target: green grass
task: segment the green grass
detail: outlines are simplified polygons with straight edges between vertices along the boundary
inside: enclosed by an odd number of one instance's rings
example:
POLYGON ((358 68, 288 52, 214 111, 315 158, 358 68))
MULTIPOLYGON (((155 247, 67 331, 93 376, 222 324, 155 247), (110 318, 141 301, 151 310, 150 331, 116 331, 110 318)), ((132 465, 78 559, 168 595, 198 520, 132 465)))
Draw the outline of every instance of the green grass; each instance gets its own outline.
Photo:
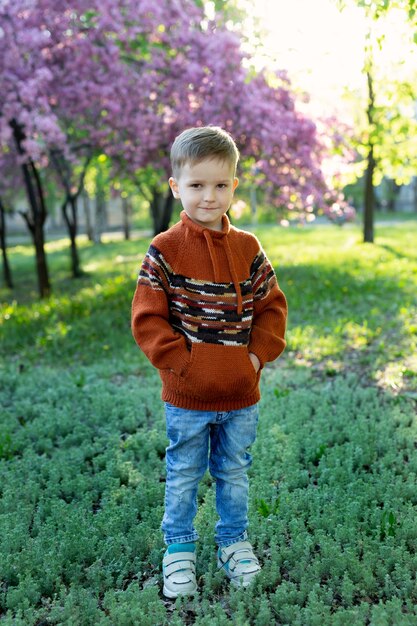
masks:
POLYGON ((160 594, 160 565, 164 546, 159 529, 163 508, 165 431, 158 376, 134 344, 130 334, 130 306, 137 271, 149 241, 110 241, 97 247, 80 240, 82 261, 87 275, 76 281, 70 280, 66 240, 51 242, 48 247, 54 297, 42 303, 37 300, 31 248, 22 246, 11 249, 11 262, 17 288, 13 294, 2 289, 0 404, 0 623, 16 626, 48 624, 84 625, 233 624, 238 626, 284 624, 300 626, 409 625, 417 624, 417 423, 415 405, 417 397, 417 277, 416 224, 379 225, 376 245, 363 245, 358 227, 261 228, 257 230, 289 301, 288 348, 281 359, 267 367, 262 378, 261 416, 251 472, 250 535, 263 565, 263 572, 250 591, 231 590, 216 568, 213 529, 216 517, 210 475, 205 476, 199 491, 199 510, 196 522, 200 535, 198 573, 201 592, 194 601, 167 602, 160 594))

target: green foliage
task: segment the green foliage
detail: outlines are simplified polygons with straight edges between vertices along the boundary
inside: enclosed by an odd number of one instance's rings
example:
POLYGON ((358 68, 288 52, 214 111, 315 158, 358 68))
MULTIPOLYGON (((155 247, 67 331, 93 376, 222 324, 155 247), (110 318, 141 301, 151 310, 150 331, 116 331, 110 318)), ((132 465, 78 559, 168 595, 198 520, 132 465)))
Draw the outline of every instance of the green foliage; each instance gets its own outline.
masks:
POLYGON ((12 440, 11 436, 9 432, 5 431, 0 434, 0 458, 7 459, 11 458, 13 456, 12 447, 12 440))
POLYGON ((280 499, 278 497, 273 503, 269 504, 262 498, 255 501, 256 511, 262 516, 266 518, 272 515, 277 515, 279 510, 280 499))
MULTIPOLYGON (((33 626, 41 624, 130 625, 253 625, 336 626, 372 624, 413 625, 417 620, 417 491, 417 424, 415 411, 416 355, 417 261, 414 249, 415 224, 380 227, 379 246, 361 246, 357 228, 260 229, 258 233, 274 265, 290 306, 287 353, 276 363, 265 368, 262 379, 261 415, 251 471, 250 536, 264 568, 250 590, 232 590, 216 567, 213 527, 216 519, 212 481, 207 474, 199 488, 199 507, 196 523, 199 535, 197 574, 201 591, 195 599, 167 602, 160 596, 162 539, 159 529, 163 509, 165 430, 158 375, 133 343, 128 323, 136 272, 148 241, 116 242, 82 247, 90 271, 80 282, 69 284, 65 274, 65 242, 49 244, 57 285, 53 299, 39 303, 22 277, 14 301, 4 299, 1 333, 0 402, 0 622, 8 626, 33 626)), ((28 247, 12 249, 11 260, 21 270, 33 266, 28 247)))
POLYGON ((367 30, 364 48, 364 78, 368 83, 368 75, 371 79, 373 96, 368 92, 364 95, 357 92, 351 94, 355 101, 355 118, 356 138, 353 142, 361 159, 352 170, 352 179, 361 177, 366 167, 366 161, 372 144, 377 167, 374 173, 374 184, 379 186, 385 175, 400 184, 409 184, 414 175, 417 162, 416 144, 413 139, 417 129, 415 117, 416 84, 415 65, 407 59, 412 59, 416 40, 416 14, 413 0, 335 0, 340 11, 353 4, 361 8, 362 17, 367 30), (359 109, 363 110, 359 118, 357 114, 359 109))
POLYGON ((380 529, 380 538, 382 542, 387 536, 395 537, 396 531, 396 525, 397 523, 396 518, 393 512, 388 513, 387 511, 384 511, 381 516, 380 529))

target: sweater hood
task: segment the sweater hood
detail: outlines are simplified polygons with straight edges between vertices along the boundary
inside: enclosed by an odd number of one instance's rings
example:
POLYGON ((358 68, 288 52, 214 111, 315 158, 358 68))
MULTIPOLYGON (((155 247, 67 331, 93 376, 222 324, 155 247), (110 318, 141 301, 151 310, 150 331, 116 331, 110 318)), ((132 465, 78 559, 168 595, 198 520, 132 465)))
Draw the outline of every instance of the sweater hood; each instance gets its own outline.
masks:
POLYGON ((218 240, 223 245, 225 250, 229 268, 237 298, 237 313, 240 315, 243 309, 243 300, 242 293, 229 241, 230 227, 230 222, 226 214, 222 216, 222 230, 218 231, 201 226, 191 219, 183 209, 180 215, 182 223, 186 230, 192 232, 193 234, 204 238, 207 245, 213 270, 215 282, 220 282, 219 275, 219 264, 214 245, 213 240, 218 240))

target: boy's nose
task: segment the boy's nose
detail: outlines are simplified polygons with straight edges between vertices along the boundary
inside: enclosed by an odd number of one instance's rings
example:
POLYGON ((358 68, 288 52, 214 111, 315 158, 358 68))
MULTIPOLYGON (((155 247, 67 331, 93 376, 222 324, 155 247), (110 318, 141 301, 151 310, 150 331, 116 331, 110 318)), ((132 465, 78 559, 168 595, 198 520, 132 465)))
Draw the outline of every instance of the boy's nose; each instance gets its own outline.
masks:
POLYGON ((206 189, 204 195, 204 200, 207 202, 212 202, 215 200, 214 191, 210 189, 206 189))

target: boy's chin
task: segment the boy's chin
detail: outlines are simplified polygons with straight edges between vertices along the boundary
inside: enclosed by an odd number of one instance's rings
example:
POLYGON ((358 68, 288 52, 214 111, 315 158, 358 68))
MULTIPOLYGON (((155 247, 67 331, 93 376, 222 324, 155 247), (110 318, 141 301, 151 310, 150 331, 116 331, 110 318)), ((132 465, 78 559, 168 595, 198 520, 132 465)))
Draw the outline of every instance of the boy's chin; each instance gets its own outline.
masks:
POLYGON ((210 229, 218 230, 222 230, 222 219, 224 214, 223 212, 219 213, 218 210, 212 209, 203 210, 196 212, 190 212, 186 211, 189 218, 194 222, 199 225, 204 226, 210 229))

